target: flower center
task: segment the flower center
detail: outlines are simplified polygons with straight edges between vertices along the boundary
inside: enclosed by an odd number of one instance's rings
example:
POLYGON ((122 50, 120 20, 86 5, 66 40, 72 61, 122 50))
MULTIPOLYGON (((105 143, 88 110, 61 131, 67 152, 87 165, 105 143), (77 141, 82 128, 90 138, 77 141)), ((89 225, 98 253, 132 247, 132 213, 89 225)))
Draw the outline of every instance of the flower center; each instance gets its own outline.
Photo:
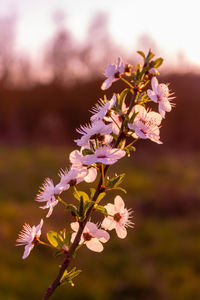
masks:
POLYGON ((83 233, 83 237, 85 241, 90 241, 92 239, 92 235, 89 233, 83 233))
POLYGON ((114 216, 114 220, 117 222, 119 222, 121 218, 121 215, 118 213, 117 212, 114 216))
POLYGON ((67 183, 72 187, 76 185, 77 181, 76 179, 73 179, 67 183))
POLYGON ((140 129, 141 132, 146 135, 147 133, 144 129, 140 129))
POLYGON ((106 158, 108 156, 104 155, 98 155, 97 158, 106 158))
POLYGON ((120 72, 119 71, 114 74, 114 78, 120 78, 121 76, 120 72))

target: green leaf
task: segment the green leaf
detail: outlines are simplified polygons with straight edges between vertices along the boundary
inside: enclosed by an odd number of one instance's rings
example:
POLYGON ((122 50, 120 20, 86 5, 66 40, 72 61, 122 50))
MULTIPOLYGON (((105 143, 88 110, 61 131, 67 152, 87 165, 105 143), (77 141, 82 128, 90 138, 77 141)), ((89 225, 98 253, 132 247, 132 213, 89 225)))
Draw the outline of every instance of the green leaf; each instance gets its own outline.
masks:
POLYGON ((131 152, 135 152, 136 150, 137 149, 133 146, 128 146, 123 149, 126 151, 126 152, 129 157, 131 152))
POLYGON ((59 250, 54 253, 54 257, 57 257, 63 254, 64 253, 63 250, 59 250))
POLYGON ((112 188, 117 186, 121 183, 125 176, 125 173, 118 175, 108 181, 107 186, 108 188, 112 188))
MULTIPOLYGON (((82 218, 84 215, 84 201, 83 196, 80 196, 80 200, 79 211, 79 216, 82 218)), ((89 202, 88 200, 87 202, 89 202)))
POLYGON ((84 202, 90 201, 89 196, 87 195, 88 194, 82 191, 78 191, 76 188, 73 194, 75 198, 76 198, 79 202, 82 196, 84 202))
POLYGON ((71 242, 71 238, 72 232, 67 232, 64 240, 64 244, 67 244, 65 245, 70 246, 71 242))
POLYGON ((124 102, 129 91, 129 88, 127 88, 123 90, 119 96, 118 101, 120 110, 121 109, 122 109, 123 102, 124 102))
POLYGON ((56 248, 58 247, 58 245, 57 241, 55 237, 56 237, 57 233, 53 231, 49 231, 47 234, 47 238, 51 245, 56 248))
POLYGON ((145 60, 145 55, 143 51, 137 51, 137 53, 143 57, 145 60))
POLYGON ((71 211, 71 213, 75 216, 79 216, 77 209, 77 207, 75 205, 69 204, 67 206, 66 204, 66 209, 71 211))
POLYGON ((118 187, 114 187, 110 189, 113 190, 119 190, 125 193, 126 195, 127 192, 124 188, 120 187, 116 186, 118 187))
POLYGON ((158 68, 163 62, 163 58, 159 57, 161 58, 157 58, 154 63, 154 68, 158 68))
POLYGON ((91 201, 89 202, 87 202, 84 207, 84 213, 86 214, 89 208, 95 204, 95 202, 91 201))
POLYGON ((98 203, 105 197, 106 193, 105 192, 101 192, 103 193, 100 193, 96 201, 96 203, 98 203))
POLYGON ((63 284, 68 283, 72 285, 73 287, 74 285, 74 284, 72 280, 73 279, 79 275, 82 271, 80 270, 76 270, 76 267, 75 267, 69 272, 66 270, 63 275, 61 279, 61 283, 63 284))
POLYGON ((92 200, 96 191, 96 189, 94 188, 90 188, 90 199, 92 200))
POLYGON ((84 156, 94 154, 94 152, 90 149, 83 149, 82 152, 83 157, 84 156))
POLYGON ((108 215, 107 211, 105 207, 100 205, 96 205, 98 206, 95 206, 96 211, 100 212, 101 213, 106 216, 108 215))

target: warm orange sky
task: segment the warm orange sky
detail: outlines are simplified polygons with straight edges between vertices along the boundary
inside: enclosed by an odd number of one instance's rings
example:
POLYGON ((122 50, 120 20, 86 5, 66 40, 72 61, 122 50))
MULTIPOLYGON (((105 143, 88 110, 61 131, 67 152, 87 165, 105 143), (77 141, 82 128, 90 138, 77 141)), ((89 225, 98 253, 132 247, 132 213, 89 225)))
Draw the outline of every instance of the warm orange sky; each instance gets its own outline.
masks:
POLYGON ((18 48, 26 50, 33 53, 38 53, 38 49, 46 42, 53 31, 52 15, 55 10, 61 10, 67 15, 66 24, 70 28, 77 39, 82 40, 86 34, 88 24, 97 11, 104 11, 109 17, 109 32, 118 44, 123 45, 124 49, 134 49, 140 35, 149 34, 155 42, 158 47, 160 53, 157 53, 175 62, 183 56, 193 64, 200 66, 200 45, 199 36, 200 20, 199 15, 200 1, 196 0, 185 1, 173 0, 164 1, 162 0, 145 0, 141 1, 131 0, 72 0, 0 0, 0 16, 11 14, 15 14, 18 16, 17 29, 17 34, 18 48))

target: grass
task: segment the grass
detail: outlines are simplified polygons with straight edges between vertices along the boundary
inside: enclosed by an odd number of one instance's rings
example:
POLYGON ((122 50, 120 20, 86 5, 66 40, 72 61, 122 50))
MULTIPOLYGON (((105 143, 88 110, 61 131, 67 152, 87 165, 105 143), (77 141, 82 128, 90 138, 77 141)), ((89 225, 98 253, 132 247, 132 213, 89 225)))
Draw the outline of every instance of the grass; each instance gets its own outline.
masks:
MULTIPOLYGON (((200 240, 199 236, 200 228, 199 210, 200 206, 200 177, 199 166, 200 158, 199 154, 178 155, 174 153, 159 155, 158 157, 148 154, 148 158, 139 153, 131 160, 124 160, 119 163, 112 173, 126 170, 126 177, 122 185, 126 188, 128 193, 122 196, 127 202, 127 206, 134 209, 134 215, 135 229, 128 229, 128 239, 122 240, 117 238, 115 232, 111 232, 111 241, 105 244, 105 250, 101 255, 82 248, 74 263, 77 268, 84 270, 75 281, 75 287, 65 286, 57 290, 52 300, 63 299, 110 300, 115 299, 132 300, 147 300, 166 299, 183 300, 198 299, 200 294, 200 240)), ((0 193, 1 208, 0 213, 0 299, 8 300, 39 299, 55 275, 62 258, 54 258, 52 251, 39 246, 35 248, 29 257, 24 262, 21 258, 23 251, 22 247, 14 247, 15 240, 22 225, 25 221, 31 224, 38 224, 41 217, 45 218, 45 211, 38 209, 38 204, 33 201, 38 189, 45 177, 50 177, 56 181, 57 179, 56 172, 67 164, 69 149, 61 148, 43 147, 37 148, 31 147, 17 148, 1 147, 0 152, 1 156, 0 169, 1 188, 0 193)), ((45 220, 43 239, 45 239, 45 233, 51 229, 61 229, 72 220, 69 214, 64 212, 61 207, 57 207, 50 219, 45 220)), ((110 192, 106 197, 112 202, 115 194, 110 192)), ((65 200, 70 201, 71 193, 66 191, 65 200)))

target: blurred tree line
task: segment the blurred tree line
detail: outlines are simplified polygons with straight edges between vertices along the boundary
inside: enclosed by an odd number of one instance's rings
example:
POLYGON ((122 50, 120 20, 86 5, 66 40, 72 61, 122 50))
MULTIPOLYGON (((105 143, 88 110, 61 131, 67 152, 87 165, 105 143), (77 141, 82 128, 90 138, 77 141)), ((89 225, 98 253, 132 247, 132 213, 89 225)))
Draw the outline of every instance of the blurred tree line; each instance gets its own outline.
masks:
MULTIPOLYGON (((17 53, 15 46, 15 39, 16 17, 0 17, 0 139, 0 143, 17 144, 44 143, 62 144, 71 143, 76 136, 75 128, 89 120, 89 110, 103 94, 100 88, 103 78, 102 73, 107 63, 115 60, 119 54, 134 64, 135 58, 139 59, 133 51, 133 57, 127 57, 123 49, 113 43, 108 31, 108 17, 104 14, 98 13, 89 25, 88 34, 82 43, 75 40, 72 34, 64 25, 65 17, 62 13, 58 12, 54 15, 55 31, 40 55, 40 63, 34 64, 27 55, 17 53)), ((164 121, 161 135, 166 149, 188 150, 200 148, 199 134, 197 123, 200 104, 199 100, 200 88, 199 83, 200 75, 189 73, 168 74, 160 78, 160 82, 170 82, 170 88, 176 93, 176 109, 170 113, 164 121)), ((142 42, 147 48, 156 47, 149 37, 143 37, 142 42)), ((112 87, 108 92, 108 96, 112 96, 112 87)), ((148 147, 154 149, 154 145, 150 142, 148 147)), ((115 83, 115 89, 121 83, 115 83)))

